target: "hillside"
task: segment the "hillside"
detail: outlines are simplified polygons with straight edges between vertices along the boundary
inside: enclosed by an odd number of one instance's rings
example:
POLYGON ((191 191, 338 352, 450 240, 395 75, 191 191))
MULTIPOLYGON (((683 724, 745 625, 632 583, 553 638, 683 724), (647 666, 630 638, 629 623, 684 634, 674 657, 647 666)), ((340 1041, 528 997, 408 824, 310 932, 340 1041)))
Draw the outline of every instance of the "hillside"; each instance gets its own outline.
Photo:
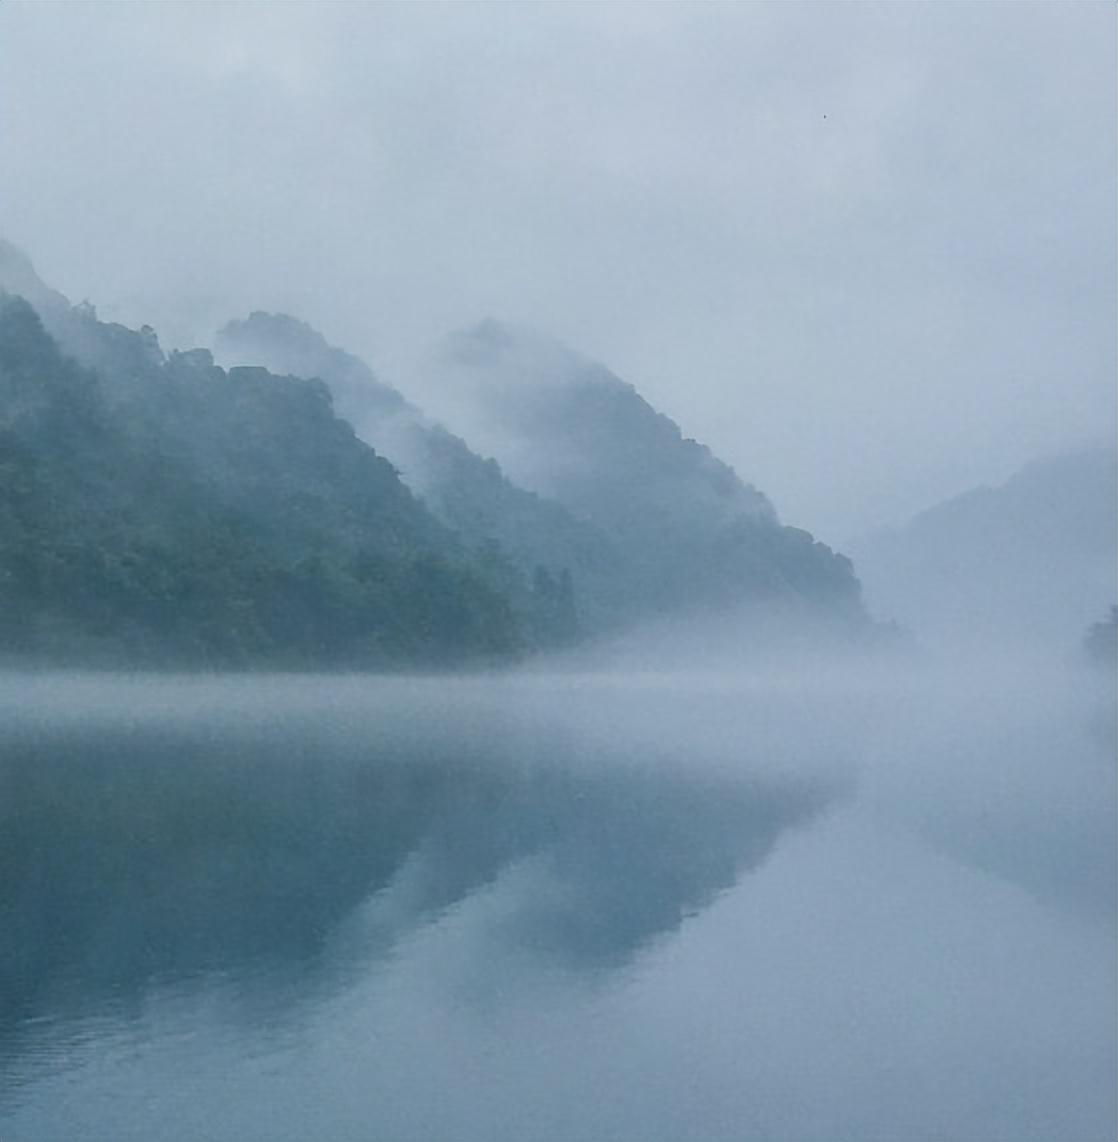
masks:
POLYGON ((478 455, 461 439, 437 424, 380 378, 360 359, 330 344, 311 326, 286 315, 255 312, 245 320, 228 322, 215 336, 215 353, 225 364, 261 364, 275 372, 326 381, 338 412, 353 424, 358 435, 394 464, 404 481, 439 520, 455 531, 470 550, 480 553, 489 564, 507 555, 508 566, 498 572, 526 625, 543 642, 573 638, 570 615, 562 621, 547 604, 548 584, 570 580, 576 622, 594 632, 619 621, 626 607, 619 553, 604 533, 555 502, 512 484, 495 461, 478 455))
POLYGON ((1072 653, 1085 630, 1114 603, 1118 514, 1118 470, 1113 449, 1100 444, 1030 463, 1000 487, 979 487, 926 510, 901 528, 876 533, 851 543, 872 609, 905 623, 927 645, 944 646, 964 642, 1043 649, 1047 653, 1072 653))
POLYGON ((604 369, 545 339, 490 322, 447 340, 435 369, 440 415, 462 435, 445 429, 382 382, 362 361, 328 343, 314 329, 288 316, 257 313, 220 330, 214 349, 227 363, 257 360, 274 369, 318 377, 330 384, 338 405, 361 435, 398 466, 404 479, 440 518, 475 546, 495 539, 524 574, 571 575, 578 610, 592 631, 615 629, 637 620, 702 608, 778 602, 860 625, 859 587, 848 562, 801 530, 781 526, 768 500, 641 398, 635 390, 604 369))
POLYGON ((496 458, 514 482, 556 501, 609 534, 622 552, 629 574, 629 594, 646 613, 656 614, 688 608, 776 602, 860 624, 863 620, 859 585, 850 562, 800 529, 782 525, 768 499, 701 444, 685 437, 672 420, 652 408, 637 391, 603 366, 537 334, 489 321, 446 339, 426 371, 437 413, 452 427, 496 458))
POLYGON ((770 616, 788 613, 849 633, 868 629, 851 563, 802 531, 781 525, 767 499, 609 372, 545 342, 489 324, 452 340, 447 361, 467 378, 455 391, 474 400, 468 426, 484 444, 486 458, 377 378, 366 365, 293 318, 258 313, 225 328, 216 341, 227 370, 205 348, 165 354, 154 330, 101 322, 89 303, 74 306, 39 279, 25 254, 0 242, 0 634, 0 656, 56 662, 141 666, 392 667, 506 660, 520 653, 566 646, 654 619, 756 607, 770 616))
POLYGON ((120 665, 256 666, 445 664, 512 655, 522 642, 507 597, 488 573, 406 489, 394 470, 334 414, 325 386, 249 369, 221 370, 205 350, 163 356, 153 335, 100 324, 88 309, 53 315, 87 342, 97 371, 65 357, 27 301, 4 294, 0 304, 0 654, 53 662, 120 665))

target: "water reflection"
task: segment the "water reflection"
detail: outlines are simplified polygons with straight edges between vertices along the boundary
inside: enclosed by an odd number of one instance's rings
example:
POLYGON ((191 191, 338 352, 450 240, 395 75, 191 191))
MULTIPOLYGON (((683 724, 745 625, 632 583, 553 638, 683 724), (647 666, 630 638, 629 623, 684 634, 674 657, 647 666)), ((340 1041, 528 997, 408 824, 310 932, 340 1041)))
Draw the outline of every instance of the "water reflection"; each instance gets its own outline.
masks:
POLYGON ((392 1138, 396 1142, 680 1142, 769 1138, 783 1142, 863 1142, 868 1138, 1042 1141, 1114 1137, 1113 945, 1114 755, 1086 730, 1097 697, 1073 677, 983 679, 949 678, 678 676, 568 676, 414 681, 374 679, 0 679, 0 1132, 5 1142, 158 1142, 392 1138), (852 795, 831 775, 854 770, 852 795))
POLYGON ((341 985, 417 928, 505 875, 517 885, 485 934, 497 946, 575 971, 615 968, 763 860, 782 831, 821 808, 834 792, 817 782, 758 780, 681 765, 678 756, 618 758, 604 747, 528 725, 509 727, 474 709, 418 718, 406 707, 340 724, 337 710, 295 710, 261 719, 228 716, 111 718, 67 726, 42 721, 9 726, 0 763, 0 902, 5 928, 0 950, 0 1036, 10 1037, 31 1020, 69 1018, 111 1007, 117 1014, 138 1008, 148 988, 211 975, 246 993, 273 990, 286 999, 341 985))

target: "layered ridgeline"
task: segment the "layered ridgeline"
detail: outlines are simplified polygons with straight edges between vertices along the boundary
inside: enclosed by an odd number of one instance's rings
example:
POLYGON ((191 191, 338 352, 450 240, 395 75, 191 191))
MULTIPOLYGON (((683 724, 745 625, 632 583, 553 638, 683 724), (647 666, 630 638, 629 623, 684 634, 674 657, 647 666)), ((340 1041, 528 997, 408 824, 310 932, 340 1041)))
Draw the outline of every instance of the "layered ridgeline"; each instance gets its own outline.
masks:
POLYGON ((508 657, 526 641, 497 575, 473 556, 402 484, 396 471, 335 414, 323 383, 271 375, 263 369, 220 370, 206 350, 164 355, 153 332, 100 323, 89 306, 72 307, 38 282, 25 258, 9 247, 0 249, 0 283, 21 290, 35 305, 6 291, 0 301, 0 654, 55 662, 142 665, 265 666, 444 664, 508 657))
POLYGON ((405 482, 427 507, 496 573, 536 642, 573 643, 581 632, 599 631, 617 622, 628 606, 619 550, 600 528, 576 517, 558 503, 512 484, 495 461, 478 456, 464 441, 430 419, 392 387, 381 381, 364 361, 328 343, 312 326, 286 315, 254 312, 246 320, 229 322, 216 335, 213 348, 219 361, 231 366, 257 363, 275 372, 326 381, 331 390, 336 410, 353 425, 358 435, 394 464, 405 482))
MULTIPOLYGON (((79 664, 290 667, 431 665, 504 660, 526 651, 555 648, 655 616, 753 603, 769 613, 789 608, 853 631, 866 626, 850 564, 796 529, 781 527, 767 501, 604 370, 566 354, 562 377, 524 369, 517 392, 501 405, 509 432, 479 431, 488 460, 426 417, 362 365, 295 321, 255 317, 226 331, 220 351, 243 362, 226 370, 205 350, 164 353, 154 331, 101 322, 90 304, 75 305, 40 281, 24 255, 0 242, 0 656, 79 664)), ((514 336, 489 326, 454 341, 449 361, 476 380, 488 371, 495 395, 508 383, 514 336)))
POLYGON ((698 442, 684 437, 676 423, 653 409, 634 388, 604 367, 536 333, 490 321, 447 338, 427 365, 427 383, 439 416, 477 446, 497 457, 512 480, 542 495, 551 497, 607 533, 625 554, 629 593, 647 613, 754 603, 859 627, 865 622, 859 587, 851 562, 797 527, 782 526, 769 500, 698 442))
POLYGON ((489 322, 448 339, 428 370, 427 389, 437 399, 440 418, 462 434, 458 436, 431 420, 384 383, 359 359, 330 345, 308 325, 282 315, 254 313, 247 320, 228 323, 217 335, 215 351, 227 363, 257 361, 276 371, 319 377, 330 385, 340 408, 363 436, 400 468, 404 478, 442 520, 476 545, 496 539, 524 574, 572 582, 577 608, 594 632, 653 617, 755 604, 861 632, 867 626, 851 564, 800 529, 782 526, 767 499, 643 400, 635 390, 602 367, 536 335, 489 322))
POLYGON ((1112 444, 1101 444, 1038 460, 1024 467, 1002 486, 976 488, 924 511, 901 528, 878 532, 851 542, 871 605, 905 623, 926 645, 950 649, 964 643, 1022 648, 1050 655, 1075 654, 1087 629, 1099 621, 1105 639, 1105 617, 1115 598, 1115 569, 1118 562, 1118 465, 1112 444))

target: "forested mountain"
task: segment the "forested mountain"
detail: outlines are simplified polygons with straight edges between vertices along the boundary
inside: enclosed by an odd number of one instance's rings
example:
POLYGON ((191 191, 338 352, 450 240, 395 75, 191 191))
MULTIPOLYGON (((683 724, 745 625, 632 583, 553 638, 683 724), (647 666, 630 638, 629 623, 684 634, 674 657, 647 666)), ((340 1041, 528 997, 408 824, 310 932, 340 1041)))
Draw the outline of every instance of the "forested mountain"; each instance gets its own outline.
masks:
POLYGON ((494 577, 407 491, 394 470, 333 413, 326 386, 251 369, 221 370, 205 350, 163 356, 153 335, 103 325, 87 310, 73 310, 60 319, 88 343, 96 372, 64 356, 27 301, 4 294, 0 307, 0 652, 54 661, 143 664, 307 666, 354 664, 448 663, 508 656, 523 643, 507 597, 494 577))
POLYGON ((247 319, 230 321, 214 337, 214 356, 226 366, 259 365, 279 374, 321 379, 329 384, 337 411, 359 429, 368 421, 380 423, 397 414, 404 414, 407 420, 421 420, 423 415, 393 387, 381 380, 363 360, 331 344, 309 324, 287 315, 253 311, 247 319))
POLYGON ((215 336, 214 351, 225 364, 261 364, 275 372, 320 379, 329 385, 338 412, 353 424, 358 435, 396 466, 407 486, 497 574, 535 637, 545 642, 574 641, 580 624, 593 631, 621 620, 628 605, 620 553, 602 531, 554 502, 512 484, 494 460, 480 457, 461 439, 426 417, 422 411, 381 380, 358 358, 329 344, 313 327, 286 315, 255 312, 246 320, 229 322, 215 336))
POLYGON ((930 646, 970 642, 1037 648, 1049 653, 1073 653, 1082 634, 1114 602, 1118 511, 1118 467, 1113 446, 1099 445, 1032 462, 1001 486, 976 488, 929 509, 899 529, 877 533, 850 543, 872 608, 897 618, 930 646))
POLYGON ((653 409, 635 390, 603 366, 537 334, 489 321, 446 339, 427 368, 437 412, 468 439, 497 458, 512 480, 559 503, 604 530, 622 551, 630 576, 629 592, 647 614, 692 607, 778 600, 862 622, 860 591, 851 563, 801 529, 781 525, 769 500, 698 442, 684 437, 675 422, 653 409))
POLYGON ((508 397, 499 402, 508 430, 495 459, 485 459, 374 376, 366 365, 294 319, 258 314, 224 329, 217 346, 236 367, 220 368, 206 349, 165 354, 154 331, 101 322, 90 304, 74 305, 40 281, 24 254, 0 242, 0 480, 0 656, 98 664, 280 667, 438 665, 506 659, 521 652, 559 647, 642 620, 707 607, 782 603, 857 630, 866 624, 850 563, 799 530, 780 526, 767 500, 609 373, 566 353, 562 377, 522 369, 527 357, 506 354, 511 336, 491 325, 455 341, 454 362, 508 397))
POLYGON ((683 438, 678 427, 607 370, 541 338, 489 322, 448 340, 436 369, 448 394, 439 411, 491 460, 472 451, 463 438, 438 425, 380 381, 362 361, 330 345, 310 327, 287 316, 256 313, 219 331, 214 349, 229 363, 256 360, 275 370, 320 377, 332 386, 339 409, 353 421, 360 434, 397 465, 406 481, 443 520, 476 545, 495 539, 527 574, 572 575, 578 609, 594 630, 692 608, 778 600, 862 623, 859 588, 849 562, 798 529, 781 527, 768 500, 698 443, 683 438))

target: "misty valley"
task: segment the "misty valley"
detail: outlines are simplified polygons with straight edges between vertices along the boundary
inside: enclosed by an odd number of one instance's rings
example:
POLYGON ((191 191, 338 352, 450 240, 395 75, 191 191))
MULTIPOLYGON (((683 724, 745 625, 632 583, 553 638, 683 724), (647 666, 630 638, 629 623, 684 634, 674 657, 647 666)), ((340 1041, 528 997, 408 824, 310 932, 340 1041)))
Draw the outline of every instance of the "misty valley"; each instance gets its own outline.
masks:
POLYGON ((1103 1142, 1115 1129, 1115 448, 1106 440, 1038 457, 1008 480, 934 504, 904 525, 851 537, 841 552, 781 518, 770 499, 605 366, 536 331, 490 320, 444 337, 424 362, 424 408, 298 317, 255 311, 214 331, 211 346, 165 351, 155 330, 109 322, 45 284, 23 252, 0 240, 0 1136, 1 1142, 330 1139, 339 1142, 740 1142, 1103 1142))

